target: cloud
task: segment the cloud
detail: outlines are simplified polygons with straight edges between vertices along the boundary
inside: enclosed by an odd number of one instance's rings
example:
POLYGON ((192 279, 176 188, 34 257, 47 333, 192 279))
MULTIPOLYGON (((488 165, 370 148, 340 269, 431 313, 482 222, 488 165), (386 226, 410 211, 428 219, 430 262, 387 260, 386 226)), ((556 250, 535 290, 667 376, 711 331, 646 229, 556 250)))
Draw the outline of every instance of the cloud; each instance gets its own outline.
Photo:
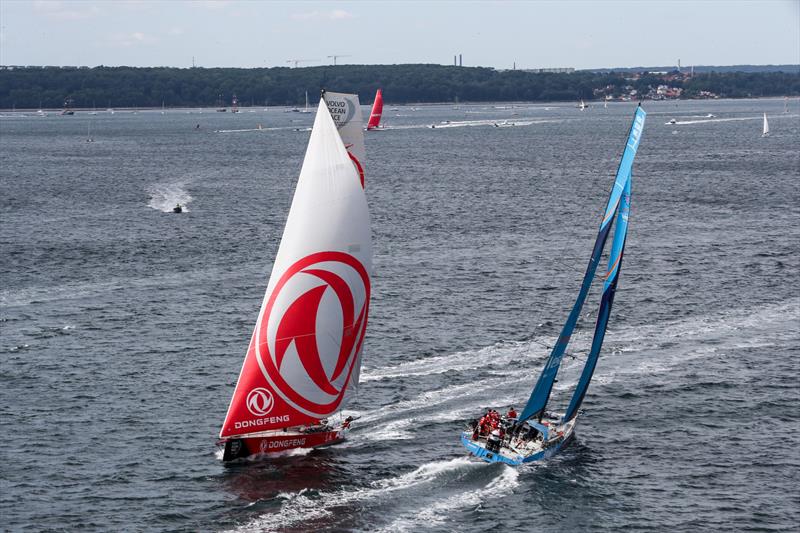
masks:
POLYGON ((353 14, 344 10, 337 9, 335 10, 322 12, 318 11, 305 12, 301 13, 295 13, 291 15, 291 18, 295 20, 341 20, 354 18, 353 14))
POLYGON ((95 5, 83 7, 75 3, 69 3, 56 0, 37 0, 33 3, 35 11, 46 17, 61 20, 85 20, 97 16, 100 12, 99 8, 95 5))
POLYGON ((353 18, 352 14, 346 11, 342 10, 334 10, 329 13, 329 18, 332 20, 339 20, 353 18))
POLYGON ((217 10, 225 8, 232 4, 232 0, 193 0, 187 3, 191 5, 191 6, 196 7, 213 10, 217 10))
POLYGON ((137 32, 123 33, 117 33, 110 35, 108 41, 113 46, 124 47, 128 47, 142 45, 152 45, 159 41, 156 37, 143 32, 135 31, 137 32))

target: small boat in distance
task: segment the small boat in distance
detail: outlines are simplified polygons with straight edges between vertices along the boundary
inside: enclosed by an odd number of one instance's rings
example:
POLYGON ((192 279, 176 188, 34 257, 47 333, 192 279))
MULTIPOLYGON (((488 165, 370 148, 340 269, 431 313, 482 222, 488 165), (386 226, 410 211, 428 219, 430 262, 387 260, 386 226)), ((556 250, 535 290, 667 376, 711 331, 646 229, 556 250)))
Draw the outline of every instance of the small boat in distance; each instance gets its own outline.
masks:
POLYGON ((675 118, 671 118, 666 124, 668 125, 672 125, 677 124, 677 120, 675 118))
POLYGON ((232 97, 232 101, 231 112, 233 113, 237 113, 239 112, 238 99, 235 93, 232 97))
POLYGON ((227 106, 226 108, 223 102, 223 96, 221 93, 218 97, 216 108, 216 112, 227 112, 227 106))
POLYGON ((289 214, 248 349, 220 434, 224 462, 255 455, 304 448, 327 446, 343 441, 355 417, 346 417, 340 412, 357 391, 363 343, 366 331, 371 287, 372 256, 370 223, 363 183, 347 145, 347 127, 356 128, 363 138, 357 95, 326 94, 319 105, 289 214))
POLYGON ((368 131, 379 129, 383 129, 380 123, 382 113, 383 105, 382 90, 379 88, 376 93, 375 99, 372 107, 370 117, 367 126, 368 131))
POLYGON ((312 110, 309 107, 308 93, 309 92, 305 91, 305 106, 301 113, 311 113, 312 110))
POLYGON ((578 107, 581 111, 585 110, 589 108, 589 105, 585 104, 584 100, 582 98, 578 107))
POLYGON ((764 113, 763 118, 763 126, 762 137, 766 137, 770 135, 770 133, 768 121, 766 113, 764 113))
POLYGON ((182 213, 183 211, 183 209, 180 203, 178 203, 173 209, 173 213, 182 213))
POLYGON ((472 426, 461 434, 461 442, 471 454, 487 462, 502 462, 513 466, 545 459, 555 454, 568 443, 573 436, 577 417, 595 369, 606 331, 619 277, 627 232, 631 190, 632 166, 641 137, 646 114, 640 106, 635 114, 628 138, 579 293, 569 315, 523 411, 519 416, 512 407, 504 418, 496 411, 492 410, 480 419, 473 421, 472 426), (562 359, 575 329, 613 226, 614 230, 600 305, 591 346, 580 377, 565 413, 555 414, 546 410, 562 359))
POLYGON ((64 108, 60 114, 60 115, 65 116, 70 116, 74 115, 74 111, 72 108, 73 102, 73 98, 69 97, 65 99, 64 104, 64 108))

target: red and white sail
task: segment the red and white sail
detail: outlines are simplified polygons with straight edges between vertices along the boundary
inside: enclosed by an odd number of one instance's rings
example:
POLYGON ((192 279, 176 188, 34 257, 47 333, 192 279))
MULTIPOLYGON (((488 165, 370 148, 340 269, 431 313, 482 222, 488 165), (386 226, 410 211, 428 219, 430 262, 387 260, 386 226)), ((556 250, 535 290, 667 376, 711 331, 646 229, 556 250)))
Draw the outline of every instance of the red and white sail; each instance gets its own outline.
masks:
POLYGON ((242 369, 220 434, 222 438, 312 423, 341 410, 358 386, 361 352, 367 325, 372 261, 370 222, 365 194, 356 169, 325 103, 321 100, 282 239, 242 369))
POLYGON ((382 114, 383 104, 382 94, 381 89, 378 89, 375 98, 368 123, 367 130, 371 130, 379 127, 382 114))
POLYGON ((362 123, 363 124, 358 94, 335 93, 326 91, 323 96, 327 104, 330 113, 353 163, 357 170, 363 187, 364 181, 365 143, 362 123))

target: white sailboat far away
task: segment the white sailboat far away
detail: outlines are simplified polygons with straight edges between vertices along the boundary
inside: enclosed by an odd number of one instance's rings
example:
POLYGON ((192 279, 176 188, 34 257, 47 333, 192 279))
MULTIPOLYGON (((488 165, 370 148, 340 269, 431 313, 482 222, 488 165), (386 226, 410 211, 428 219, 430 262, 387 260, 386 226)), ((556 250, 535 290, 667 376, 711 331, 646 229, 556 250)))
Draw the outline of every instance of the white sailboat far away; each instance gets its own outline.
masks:
POLYGON ((461 442, 471 454, 486 462, 502 462, 513 466, 545 459, 555 454, 569 442, 574 435, 575 425, 599 357, 608 323, 620 273, 627 232, 631 190, 632 167, 641 137, 646 114, 639 106, 635 114, 628 138, 580 290, 562 330, 521 414, 517 415, 513 408, 504 416, 493 410, 474 422, 469 430, 462 433, 461 442), (560 365, 576 326, 613 226, 614 228, 607 269, 592 343, 580 377, 566 411, 558 414, 546 411, 560 365))
MULTIPOLYGON (((345 104, 337 121, 328 110, 332 103, 329 94, 320 102, 283 235, 238 381, 220 433, 224 461, 266 453, 331 445, 344 440, 353 417, 344 418, 341 411, 357 391, 363 344, 366 332, 371 286, 372 255, 370 221, 362 180, 336 126, 354 121, 357 109, 345 104)), ((356 126, 361 133, 360 116, 356 126)))
POLYGON ((766 113, 764 113, 763 118, 763 126, 762 137, 766 137, 770 135, 770 133, 768 121, 766 113))
POLYGON ((309 106, 308 92, 306 90, 305 92, 305 105, 304 109, 299 112, 304 113, 306 113, 305 114, 313 112, 309 106))

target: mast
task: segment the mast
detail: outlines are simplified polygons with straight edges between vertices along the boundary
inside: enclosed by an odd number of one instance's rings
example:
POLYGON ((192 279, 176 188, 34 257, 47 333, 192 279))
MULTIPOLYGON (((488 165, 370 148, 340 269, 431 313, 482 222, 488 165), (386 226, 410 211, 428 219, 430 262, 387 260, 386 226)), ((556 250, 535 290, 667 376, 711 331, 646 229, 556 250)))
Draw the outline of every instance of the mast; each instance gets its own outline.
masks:
POLYGON ((578 296, 540 376, 520 417, 521 423, 535 416, 540 419, 543 415, 563 357, 576 325, 590 288, 623 194, 630 177, 632 166, 640 141, 646 113, 639 106, 636 110, 627 141, 594 246, 581 286, 578 296))

